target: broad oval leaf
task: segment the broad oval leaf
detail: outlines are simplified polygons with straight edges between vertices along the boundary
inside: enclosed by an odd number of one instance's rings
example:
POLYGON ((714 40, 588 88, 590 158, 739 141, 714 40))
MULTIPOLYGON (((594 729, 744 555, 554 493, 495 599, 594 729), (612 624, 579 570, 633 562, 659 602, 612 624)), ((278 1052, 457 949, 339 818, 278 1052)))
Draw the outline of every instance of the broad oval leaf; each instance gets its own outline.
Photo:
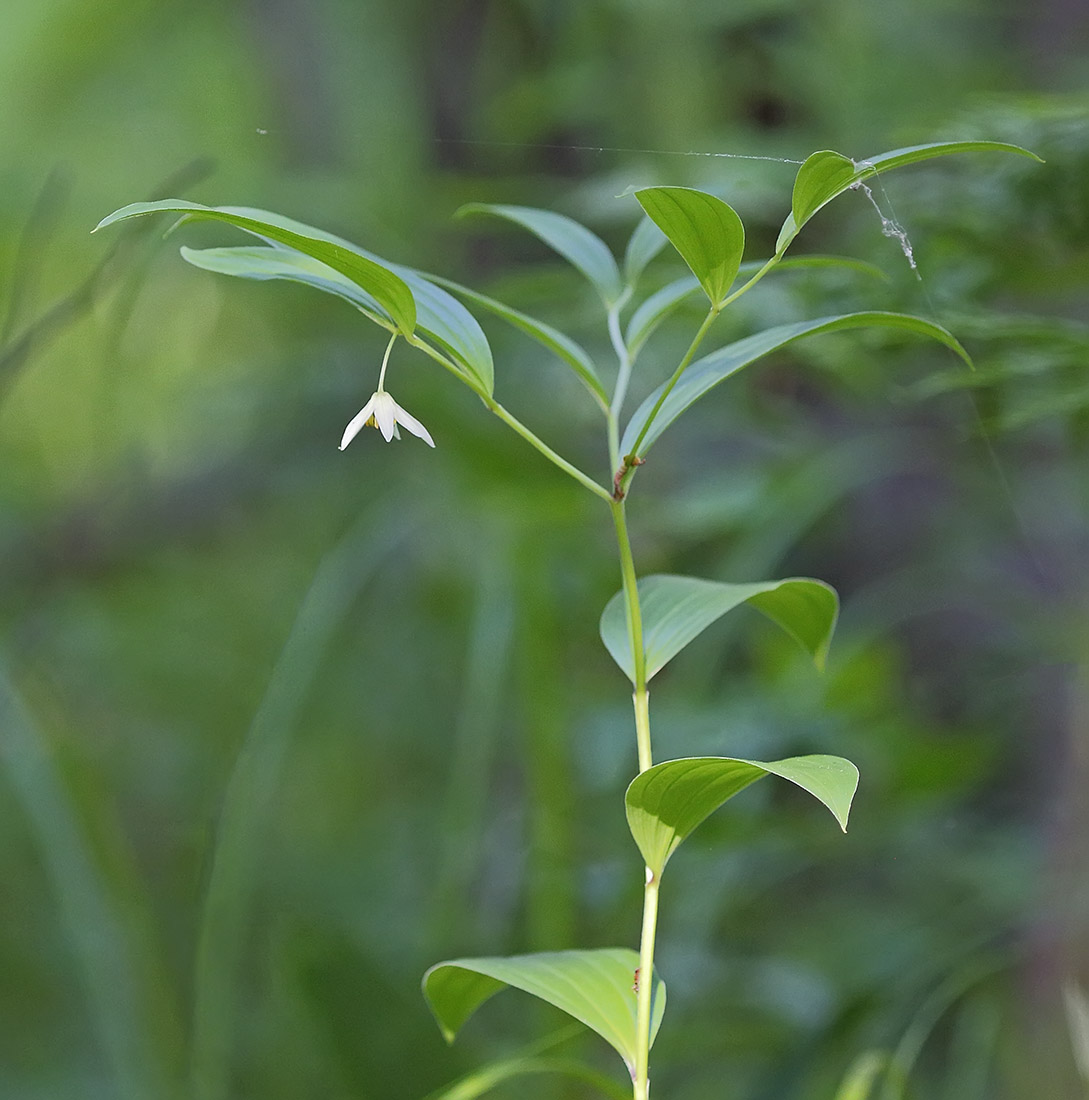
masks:
POLYGON ((853 160, 831 150, 821 150, 810 155, 798 170, 793 188, 792 201, 792 213, 795 224, 800 228, 819 208, 856 182, 858 169, 853 160))
POLYGON ((447 289, 497 316, 530 337, 569 365, 604 410, 608 411, 609 397, 597 374, 594 364, 588 353, 577 343, 559 330, 502 302, 446 278, 427 273, 422 277, 447 289))
POLYGON ((752 783, 768 774, 783 777, 813 795, 833 813, 842 830, 846 831, 851 804, 858 784, 858 770, 851 762, 836 756, 814 755, 767 762, 720 757, 687 758, 660 763, 641 773, 628 787, 625 798, 629 829, 650 871, 659 876, 674 851, 711 813, 752 783))
MULTIPOLYGON (((743 603, 749 603, 782 628, 810 654, 819 669, 823 667, 838 616, 838 596, 833 588, 821 581, 803 578, 744 584, 732 584, 676 575, 653 575, 638 580, 648 681, 670 660, 716 620, 743 603)), ((634 662, 626 618, 626 602, 622 591, 608 602, 600 620, 600 633, 605 646, 622 671, 635 682, 634 662)))
MULTIPOLYGON (((351 280, 311 257, 289 248, 261 246, 201 249, 196 250, 183 246, 180 252, 186 261, 205 270, 258 281, 281 279, 309 285, 347 300, 373 319, 377 305, 372 296, 351 280)), ((407 268, 389 265, 409 286, 416 301, 418 330, 451 355, 458 367, 491 394, 494 387, 494 370, 490 346, 476 319, 455 299, 407 268)))
POLYGON ((713 306, 719 305, 727 295, 738 273, 745 245, 745 232, 740 217, 727 203, 709 193, 690 188, 669 186, 641 189, 634 194, 648 215, 669 239, 697 278, 713 306))
POLYGON ((799 169, 795 182, 791 213, 784 222, 776 244, 776 254, 782 253, 809 218, 830 201, 866 178, 917 162, 951 154, 985 151, 1007 152, 1028 157, 1042 163, 1042 159, 1027 149, 1009 143, 990 141, 958 141, 930 143, 902 148, 855 161, 831 150, 821 150, 809 156, 799 169))
POLYGON ((513 222, 530 231, 584 274, 597 290, 607 307, 615 304, 622 292, 620 272, 613 254, 602 240, 582 224, 567 216, 552 211, 513 205, 473 203, 459 208, 456 217, 477 213, 493 215, 513 222))
POLYGON ((638 408, 627 425, 620 446, 621 453, 630 455, 642 433, 639 452, 642 456, 669 425, 687 408, 717 384, 756 360, 800 338, 821 333, 864 327, 881 327, 898 329, 930 337, 950 348, 971 367, 972 361, 960 343, 943 327, 913 315, 879 311, 866 311, 773 327, 726 346, 691 364, 670 392, 651 422, 651 416, 665 385, 659 386, 638 408))
MULTIPOLYGON (((444 961, 428 969, 422 981, 424 994, 447 1041, 451 1043, 463 1024, 484 1002, 507 986, 521 989, 557 1007, 598 1033, 618 1051, 631 1071, 636 1057, 637 996, 633 986, 640 955, 627 947, 595 950, 574 950, 505 957, 465 958, 444 961)), ((652 997, 651 1043, 657 1033, 665 1009, 666 987, 655 973, 652 997)))
POLYGON ((667 239, 655 223, 648 217, 643 217, 638 223, 629 240, 624 257, 624 280, 629 287, 634 287, 646 266, 665 246, 667 239))
POLYGON ((389 267, 364 256, 352 246, 323 232, 265 211, 238 207, 210 207, 184 200, 168 199, 159 201, 130 204, 110 214, 95 227, 95 231, 124 219, 159 212, 179 213, 185 217, 223 221, 265 239, 295 249, 324 263, 369 293, 404 335, 412 335, 416 324, 416 306, 410 286, 389 267))

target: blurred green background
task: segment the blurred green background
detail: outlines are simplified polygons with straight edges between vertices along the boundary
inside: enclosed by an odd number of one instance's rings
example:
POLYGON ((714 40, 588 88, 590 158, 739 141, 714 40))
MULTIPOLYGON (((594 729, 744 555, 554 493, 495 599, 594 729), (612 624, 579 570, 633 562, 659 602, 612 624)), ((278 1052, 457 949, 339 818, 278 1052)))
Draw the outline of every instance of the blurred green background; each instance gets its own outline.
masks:
MULTIPOLYGON (((438 449, 365 435, 341 455, 339 433, 374 388, 383 337, 344 304, 299 287, 223 280, 182 263, 177 244, 235 243, 231 230, 197 225, 164 242, 159 221, 88 235, 100 217, 128 202, 166 196, 267 207, 347 236, 382 255, 466 281, 565 327, 608 363, 606 335, 584 285, 528 236, 451 214, 470 199, 547 206, 584 219, 619 249, 637 219, 627 186, 675 182, 717 190, 747 221, 750 258, 768 255, 788 204, 794 166, 684 152, 795 158, 829 147, 858 158, 919 141, 980 137, 1026 144, 1048 164, 990 154, 953 158, 890 176, 876 196, 911 235, 920 281, 861 194, 848 194, 806 228, 798 249, 862 256, 890 276, 782 274, 749 295, 718 335, 854 308, 907 309, 947 324, 978 360, 971 377, 939 345, 826 336, 765 361, 688 413, 637 477, 630 510, 639 569, 737 581, 812 574, 839 587, 844 615, 824 677, 755 614, 724 621, 654 681, 656 755, 840 753, 856 760, 864 776, 847 837, 803 796, 763 783, 711 819, 674 860, 663 900, 658 962, 671 992, 652 1074, 662 1100, 824 1100, 866 1050, 913 1062, 905 1095, 940 1100, 1085 1097, 1061 996, 1065 982, 1089 986, 1089 586, 1089 375, 1089 48, 1086 9, 1060 2, 540 0, 155 2, 151 0, 4 0, 0 34, 0 1097, 24 1099, 185 1097, 192 1049, 228 1065, 230 1097, 413 1100, 564 1025, 520 993, 496 998, 447 1049, 418 991, 421 972, 442 957, 637 943, 642 870, 623 821, 622 790, 635 769, 627 685, 596 638, 597 616, 619 584, 606 511, 524 445, 430 362, 399 348, 390 370, 394 394, 432 430, 438 449)), ((500 401, 604 480, 604 449, 579 386, 537 346, 490 323, 500 401)), ((681 314, 640 359, 635 401, 670 371, 698 319, 681 314)), ((589 1086, 543 1076, 502 1086, 497 1097, 583 1098, 589 1086)), ((591 1036, 555 1048, 624 1080, 616 1056, 591 1036)), ((680 271, 662 256, 647 286, 680 271)))

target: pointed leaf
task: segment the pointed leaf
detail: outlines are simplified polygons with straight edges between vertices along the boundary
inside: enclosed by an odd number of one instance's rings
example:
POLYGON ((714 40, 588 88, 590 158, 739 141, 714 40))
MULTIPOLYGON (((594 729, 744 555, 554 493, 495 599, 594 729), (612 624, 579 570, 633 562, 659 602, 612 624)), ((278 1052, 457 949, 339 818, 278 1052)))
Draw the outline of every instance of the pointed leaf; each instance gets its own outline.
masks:
POLYGON ((821 150, 810 155, 798 170, 792 194, 792 214, 796 225, 800 227, 822 206, 857 181, 858 170, 853 160, 831 150, 821 150))
MULTIPOLYGON (((508 985, 521 989, 557 1007, 597 1032, 621 1054, 630 1069, 635 1065, 637 996, 633 988, 639 953, 623 948, 594 950, 574 950, 508 957, 466 958, 446 961, 431 967, 423 977, 423 992, 447 1041, 452 1042, 458 1030, 480 1005, 508 985)), ((665 1009, 665 985, 655 976, 652 1007, 651 1040, 652 1044, 665 1009)))
MULTIPOLYGON (((373 319, 379 306, 370 295, 351 280, 311 257, 289 248, 260 246, 203 249, 197 250, 182 246, 181 253, 185 261, 205 270, 258 281, 281 279, 309 285, 347 300, 373 319)), ((494 370, 490 346, 477 321, 455 298, 434 286, 409 269, 390 264, 389 269, 403 279, 410 288, 416 301, 418 330, 451 356, 466 375, 478 382, 491 394, 494 387, 494 370)))
POLYGON ((634 230, 626 248, 624 260, 624 278, 627 285, 633 288, 646 266, 662 249, 669 241, 654 222, 648 217, 643 217, 634 230))
POLYGON ((614 304, 621 294, 621 277, 614 257, 603 241, 588 229, 570 217, 551 211, 511 205, 473 203, 462 207, 455 216, 477 213, 489 214, 509 220, 529 230, 583 273, 598 291, 607 306, 614 304))
MULTIPOLYGON (((710 625, 734 608, 748 602, 772 620, 809 652, 819 668, 823 667, 838 615, 838 598, 834 589, 820 581, 803 578, 745 584, 732 584, 676 575, 654 575, 640 579, 637 585, 642 612, 647 681, 710 625)), ((634 664, 626 618, 626 603, 621 591, 610 600, 601 616, 600 633, 605 646, 624 673, 634 682, 634 664)))
POLYGON ((831 200, 865 179, 906 165, 941 156, 960 153, 983 151, 1007 152, 1028 157, 1042 163, 1037 155, 1019 146, 995 141, 959 141, 931 143, 903 148, 855 161, 831 150, 821 150, 809 156, 799 169, 795 182, 791 213, 784 222, 776 244, 776 254, 783 252, 807 220, 831 200))
POLYGON ((628 825, 648 867, 659 876, 673 852, 711 813, 750 784, 768 774, 779 775, 812 794, 833 813, 844 832, 858 781, 858 770, 850 761, 834 756, 816 755, 784 759, 772 763, 721 757, 688 758, 663 762, 643 772, 629 785, 625 796, 628 825))
POLYGON ((501 318, 530 337, 568 364, 603 408, 608 409, 609 397, 596 372, 593 362, 588 354, 582 347, 559 330, 502 302, 446 278, 430 274, 423 274, 424 278, 445 288, 501 318))
POLYGON ((715 196, 702 191, 681 187, 656 187, 636 191, 636 197, 646 212, 673 244, 702 286, 712 305, 718 305, 728 294, 740 267, 745 241, 744 228, 740 218, 730 206, 715 196))
MULTIPOLYGON (((883 327, 903 330, 933 338, 951 349, 971 367, 971 359, 957 340, 945 328, 912 315, 878 311, 866 311, 773 327, 726 346, 691 364, 670 392, 647 430, 640 445, 640 455, 644 454, 665 429, 688 407, 721 381, 763 356, 805 336, 862 327, 883 327)), ((664 388, 663 383, 637 409, 626 428, 620 446, 621 454, 631 453, 664 388)))
POLYGON ((293 248, 326 264, 370 294, 404 335, 411 335, 416 325, 416 308, 412 293, 406 283, 388 267, 366 257, 347 243, 315 229, 264 211, 238 207, 209 207, 184 200, 168 199, 160 201, 130 204, 110 214, 95 227, 95 231, 121 220, 150 213, 165 212, 181 213, 186 217, 223 221, 265 239, 293 248))

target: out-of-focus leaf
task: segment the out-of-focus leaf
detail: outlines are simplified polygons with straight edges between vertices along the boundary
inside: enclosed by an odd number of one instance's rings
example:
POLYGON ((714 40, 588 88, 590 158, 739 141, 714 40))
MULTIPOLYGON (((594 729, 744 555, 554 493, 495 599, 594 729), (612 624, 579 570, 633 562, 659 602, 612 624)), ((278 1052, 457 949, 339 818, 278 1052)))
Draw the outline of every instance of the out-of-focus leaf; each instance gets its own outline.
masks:
MULTIPOLYGON (((423 978, 423 992, 444 1035, 450 1043, 466 1020, 488 999, 508 985, 521 989, 561 1009, 602 1036, 619 1052, 630 1070, 634 1067, 636 1051, 637 996, 633 988, 635 971, 639 966, 638 952, 624 948, 592 950, 574 950, 507 957, 467 958, 444 961, 430 968, 423 978)), ((664 1012, 666 995, 664 983, 655 974, 652 998, 651 1043, 657 1032, 664 1012)))
POLYGON ((660 252, 667 242, 667 238, 653 221, 648 217, 644 217, 638 223, 629 240, 624 257, 624 278, 627 285, 633 287, 648 263, 660 252))
POLYGON ((773 327, 724 347, 690 365, 670 392, 651 422, 652 413, 666 384, 659 387, 637 408, 626 428, 620 445, 621 453, 632 453, 637 437, 651 420, 639 448, 643 455, 665 429, 688 407, 725 378, 767 354, 805 336, 860 327, 893 328, 931 337, 951 349, 971 367, 971 359, 957 340, 945 328, 913 315, 878 311, 866 311, 773 327))
POLYGON ((498 300, 443 277, 427 274, 423 278, 444 287, 497 316, 524 333, 567 363, 603 407, 607 410, 609 402, 608 394, 597 375, 594 364, 587 352, 577 343, 559 330, 498 300))
POLYGON ((727 203, 713 195, 696 189, 669 186, 648 188, 636 192, 636 197, 648 215, 669 239, 693 272, 714 307, 719 305, 728 294, 740 267, 745 243, 745 232, 740 217, 727 203))
POLYGON ((931 143, 898 149, 856 161, 830 150, 820 150, 810 155, 799 169, 795 182, 791 213, 784 222, 776 244, 776 254, 783 252, 808 219, 831 200, 865 179, 914 163, 951 154, 984 151, 1008 152, 1028 157, 1042 163, 1037 155, 1017 145, 992 141, 958 141, 931 143))
POLYGON ((1064 986, 1064 999, 1075 1063, 1083 1080, 1089 1085, 1089 996, 1073 982, 1067 982, 1064 986))
MULTIPOLYGON (((186 261, 205 270, 258 281, 282 279, 309 285, 347 300, 373 319, 378 305, 368 293, 351 280, 311 257, 288 248, 261 246, 202 249, 196 250, 183 246, 180 252, 186 261)), ((454 297, 407 269, 389 265, 409 286, 416 301, 418 330, 451 356, 461 370, 491 393, 494 387, 494 369, 490 346, 477 321, 454 297)))
POLYGON ((390 267, 363 256, 358 250, 317 230, 266 211, 240 207, 210 207, 184 200, 169 199, 160 201, 130 204, 110 214, 95 227, 95 231, 124 219, 159 212, 180 213, 188 219, 206 219, 222 221, 260 237, 297 250, 324 263, 359 286, 374 298, 397 328, 406 336, 413 334, 416 323, 416 305, 410 288, 390 267))
MULTIPOLYGON (((648 680, 713 622, 743 603, 750 603, 795 639, 813 658, 818 667, 823 667, 838 615, 838 598, 834 589, 820 581, 802 578, 744 584, 732 584, 676 575, 652 575, 637 581, 643 620, 643 636, 648 680)), ((635 682, 634 662, 627 625, 625 596, 620 591, 608 602, 600 620, 600 634, 606 647, 624 673, 635 682)))
POLYGON ((788 780, 814 796, 829 809, 845 832, 858 777, 857 768, 849 761, 835 756, 813 755, 766 762, 719 757, 688 758, 663 762, 643 772, 629 785, 625 798, 629 827, 648 867, 656 875, 660 875, 672 853, 711 813, 750 784, 770 773, 788 780))
POLYGON ((457 216, 478 213, 494 215, 511 221, 529 230, 583 273, 598 291, 607 307, 613 305, 622 293, 621 276, 614 257, 603 241, 583 225, 568 216, 551 211, 512 205, 473 203, 459 209, 457 216))
POLYGON ((429 1095, 425 1100, 477 1100, 508 1080, 542 1074, 556 1074, 583 1081, 614 1100, 629 1100, 631 1092, 603 1074, 574 1060, 551 1057, 522 1057, 493 1062, 479 1068, 452 1084, 429 1095))
POLYGON ((888 1055, 874 1051, 866 1051, 857 1057, 848 1069, 835 1095, 835 1100, 870 1100, 878 1077, 887 1067, 889 1060, 888 1055))

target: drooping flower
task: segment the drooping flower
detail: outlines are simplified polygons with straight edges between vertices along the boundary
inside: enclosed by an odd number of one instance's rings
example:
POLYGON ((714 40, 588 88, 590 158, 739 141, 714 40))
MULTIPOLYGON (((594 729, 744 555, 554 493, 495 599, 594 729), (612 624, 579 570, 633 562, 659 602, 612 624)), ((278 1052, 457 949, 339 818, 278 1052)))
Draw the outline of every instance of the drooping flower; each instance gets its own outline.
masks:
POLYGON ((339 449, 344 450, 365 424, 376 427, 388 443, 395 437, 400 438, 398 425, 404 426, 409 432, 422 439, 433 448, 435 444, 427 429, 396 402, 388 392, 380 389, 371 396, 367 403, 348 424, 343 434, 339 449))
POLYGON ((377 389, 366 404, 348 424, 343 434, 339 449, 343 451, 365 424, 377 428, 387 442, 400 437, 397 425, 402 425, 410 432, 423 440, 434 449, 435 445, 430 434, 422 424, 398 404, 384 389, 384 381, 391 350, 397 338, 396 331, 389 341, 383 358, 377 389))

